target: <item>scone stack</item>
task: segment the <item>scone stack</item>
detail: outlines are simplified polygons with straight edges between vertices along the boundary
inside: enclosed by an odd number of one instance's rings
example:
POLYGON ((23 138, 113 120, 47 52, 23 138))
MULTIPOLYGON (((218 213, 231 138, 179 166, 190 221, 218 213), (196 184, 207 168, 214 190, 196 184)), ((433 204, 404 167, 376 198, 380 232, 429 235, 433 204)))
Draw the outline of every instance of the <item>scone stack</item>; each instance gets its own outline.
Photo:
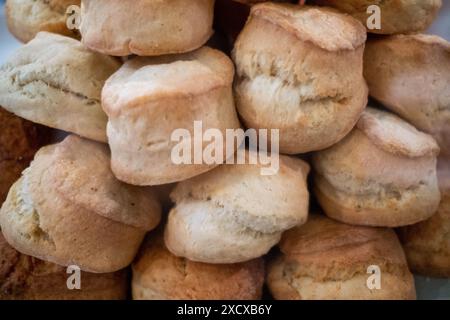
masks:
POLYGON ((439 37, 413 33, 423 32, 439 10, 440 1, 422 1, 396 6, 382 5, 382 29, 366 29, 366 1, 315 1, 311 4, 256 1, 220 1, 215 10, 215 0, 96 0, 35 2, 30 0, 8 0, 6 10, 10 31, 25 43, 0 69, 0 103, 8 117, 0 116, 0 190, 10 189, 0 209, 0 299, 126 299, 129 291, 134 299, 261 299, 265 283, 274 299, 416 299, 413 271, 427 276, 450 277, 450 44, 439 37), (45 126, 67 132, 66 137, 53 145, 19 145, 20 156, 34 161, 20 174, 4 155, 14 138, 19 141, 26 131, 8 122, 23 121, 29 126, 45 126), (210 150, 212 139, 253 128, 261 144, 263 132, 279 130, 264 141, 273 148, 251 148, 249 136, 235 134, 232 144, 210 150), (228 54, 205 45, 213 33, 214 20, 221 31, 238 33, 228 35, 234 49, 228 54), (81 4, 79 31, 74 32, 65 25, 67 6, 81 4), (226 19, 228 7, 248 6, 243 28, 226 19), (81 289, 68 286, 66 268, 81 269, 81 289), (177 153, 182 137, 191 153, 177 153), (268 162, 278 164, 274 173, 264 174, 268 162), (205 161, 203 155, 208 151, 215 161, 205 161), (174 161, 174 155, 191 161, 174 161))

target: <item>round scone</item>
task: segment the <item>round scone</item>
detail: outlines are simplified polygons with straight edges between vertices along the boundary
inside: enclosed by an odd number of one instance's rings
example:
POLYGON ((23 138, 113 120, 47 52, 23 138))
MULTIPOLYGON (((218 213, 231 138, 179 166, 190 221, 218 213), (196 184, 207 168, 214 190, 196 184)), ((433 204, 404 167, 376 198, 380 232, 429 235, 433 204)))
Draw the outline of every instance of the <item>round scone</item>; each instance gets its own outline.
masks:
POLYGON ((294 228, 285 233, 279 245, 281 253, 268 264, 267 284, 274 298, 280 300, 403 300, 416 298, 414 279, 408 268, 405 256, 400 243, 394 231, 386 228, 376 228, 347 225, 317 214, 312 214, 305 225, 294 228))
POLYGON ((442 199, 439 207, 437 213, 427 220, 417 224, 400 229, 401 238, 408 261, 410 267, 413 272, 421 274, 425 276, 450 278, 450 163, 448 159, 441 158, 438 162, 438 178, 442 199))
POLYGON ((365 29, 357 20, 331 9, 285 4, 263 3, 252 7, 250 16, 234 47, 233 56, 237 69, 237 77, 234 85, 238 111, 246 126, 257 129, 280 129, 280 152, 290 154, 303 153, 327 148, 342 139, 354 126, 367 103, 368 95, 367 86, 363 77, 363 54, 366 37, 365 29))
MULTIPOLYGON (((209 172, 178 184, 171 195, 176 205, 170 212, 165 232, 165 243, 169 250, 177 256, 184 257, 194 261, 209 263, 235 263, 250 260, 266 254, 280 239, 282 232, 306 221, 308 212, 309 198, 306 181, 310 166, 301 160, 280 155, 278 173, 274 175, 261 175, 261 165, 243 164, 223 165, 209 172)), ((249 152, 246 157, 252 157, 257 153, 249 152)))
POLYGON ((40 32, 32 41, 17 50, 11 58, 0 67, 0 104, 7 110, 25 119, 51 127, 74 133, 87 138, 106 143, 106 128, 107 118, 101 107, 101 90, 106 79, 120 67, 120 63, 113 58, 92 52, 84 48, 79 41, 71 38, 46 32, 40 32))
POLYGON ((313 0, 314 3, 333 7, 351 15, 360 21, 366 26, 370 18, 373 14, 373 11, 368 12, 369 5, 376 5, 380 10, 381 19, 380 28, 368 28, 368 32, 379 34, 388 34, 413 33, 426 30, 432 23, 442 5, 442 0, 399 0, 379 1, 357 0, 313 0))
POLYGON ((112 169, 118 179, 134 185, 160 185, 184 180, 212 169, 226 159, 226 145, 220 159, 212 163, 203 162, 203 151, 211 142, 203 141, 203 133, 210 129, 217 130, 225 137, 227 129, 238 129, 240 125, 235 109, 232 91, 232 84, 234 72, 233 65, 229 58, 222 52, 206 47, 190 53, 150 58, 136 57, 126 62, 106 83, 102 93, 102 105, 109 118, 107 132, 112 153, 112 169), (189 147, 188 153, 176 151, 180 145, 189 147), (196 121, 199 128, 194 130, 196 121), (200 148, 195 147, 199 142, 200 148))
POLYGON ((70 5, 80 5, 80 0, 19 0, 7 0, 5 8, 6 18, 7 24, 10 31, 16 38, 23 42, 27 42, 33 39, 39 31, 45 31, 73 37, 78 37, 78 32, 76 29, 72 30, 68 30, 66 23, 68 16, 65 14, 70 5))
POLYGON ((132 1, 114 0, 82 0, 82 22, 80 28, 83 44, 93 50, 106 54, 116 56, 126 56, 132 54, 143 56, 154 56, 187 52, 197 49, 207 42, 212 33, 212 28, 214 9, 214 0, 173 0, 169 1, 153 0, 136 0, 132 1))
POLYGON ((40 149, 30 167, 25 170, 22 177, 13 185, 0 211, 0 225, 6 240, 16 249, 22 253, 64 266, 77 265, 84 271, 99 273, 113 272, 128 266, 135 256, 146 232, 154 228, 160 221, 160 206, 149 189, 127 185, 115 179, 109 167, 109 152, 107 146, 72 135, 66 138, 63 142, 40 149))
POLYGON ((434 136, 440 146, 442 155, 450 156, 450 43, 440 37, 429 35, 399 35, 388 37, 372 39, 368 41, 365 53, 365 66, 364 73, 368 83, 371 96, 382 103, 385 107, 398 114, 416 127, 434 136))
POLYGON ((256 300, 261 298, 264 279, 264 264, 263 259, 257 259, 242 263, 217 265, 190 261, 184 258, 179 258, 170 253, 166 248, 162 236, 158 235, 149 237, 144 243, 133 265, 132 294, 134 300, 256 300))
POLYGON ((66 268, 22 254, 10 246, 5 240, 0 231, 0 300, 119 300, 126 299, 128 290, 128 278, 126 269, 114 273, 96 274, 80 272, 80 289, 69 289, 68 282, 73 285, 69 278, 74 274, 71 268, 68 274, 66 268))
POLYGON ((328 216, 346 223, 361 225, 395 227, 413 224, 431 217, 436 212, 440 199, 440 195, 436 173, 436 159, 439 149, 433 137, 419 131, 395 115, 372 108, 367 108, 353 131, 339 143, 328 149, 313 155, 313 166, 315 170, 314 187, 315 194, 320 204, 328 216))

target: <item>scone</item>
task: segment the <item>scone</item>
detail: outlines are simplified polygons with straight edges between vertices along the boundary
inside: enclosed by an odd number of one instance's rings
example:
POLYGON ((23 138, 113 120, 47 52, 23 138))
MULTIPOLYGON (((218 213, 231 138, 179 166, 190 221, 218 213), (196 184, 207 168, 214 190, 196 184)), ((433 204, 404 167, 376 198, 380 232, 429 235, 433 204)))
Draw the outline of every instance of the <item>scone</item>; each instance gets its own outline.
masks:
POLYGON ((381 22, 380 29, 368 29, 368 32, 380 34, 414 33, 426 30, 431 24, 435 18, 442 4, 442 0, 399 0, 379 1, 357 0, 313 0, 313 3, 323 5, 331 6, 351 15, 362 22, 366 27, 369 17, 373 14, 366 11, 370 5, 376 5, 380 8, 381 22))
MULTIPOLYGON (((200 262, 211 263, 237 263, 253 259, 265 255, 280 239, 282 232, 305 222, 307 218, 309 198, 306 182, 309 166, 301 160, 280 155, 280 167, 277 175, 265 176, 260 174, 261 165, 241 164, 223 165, 205 174, 186 181, 180 182, 170 195, 176 204, 169 214, 165 232, 165 242, 168 249, 177 256, 200 262)), ((253 156, 250 152, 246 156, 253 156)))
POLYGON ((401 238, 408 261, 410 267, 413 272, 426 276, 448 278, 450 278, 450 164, 449 160, 441 158, 438 162, 438 177, 442 199, 437 213, 427 220, 417 224, 400 229, 401 238))
POLYGON ((372 39, 368 41, 365 53, 365 66, 364 73, 368 83, 371 96, 382 103, 387 108, 398 114, 418 128, 434 136, 440 146, 442 155, 450 157, 450 43, 440 37, 429 35, 399 35, 389 37, 372 39))
POLYGON ((346 223, 360 225, 395 227, 413 224, 431 217, 436 212, 440 199, 436 173, 436 159, 439 149, 434 138, 419 131, 395 115, 368 107, 355 128, 345 139, 328 149, 314 154, 312 163, 315 170, 314 185, 315 194, 320 204, 328 216, 346 223))
POLYGON ((80 272, 80 290, 76 289, 72 290, 68 289, 67 282, 73 273, 68 273, 66 268, 22 254, 10 246, 5 240, 0 231, 0 300, 119 300, 126 299, 128 290, 128 281, 127 270, 122 270, 114 273, 96 274, 80 272))
POLYGON ((27 42, 33 39, 38 32, 45 31, 73 37, 78 37, 78 32, 76 29, 68 30, 66 23, 69 17, 65 14, 70 5, 80 5, 81 0, 7 0, 5 8, 6 19, 10 32, 18 39, 23 42, 27 42))
POLYGON ((267 284, 274 298, 280 300, 402 300, 416 298, 414 279, 408 267, 405 256, 400 243, 395 233, 390 229, 355 226, 347 225, 319 215, 313 214, 305 225, 294 228, 285 233, 279 245, 281 253, 268 264, 267 284), (378 272, 380 283, 379 287, 375 278, 378 272))
POLYGON ((13 247, 22 253, 64 266, 77 265, 84 271, 99 273, 113 272, 122 269, 130 264, 135 256, 146 232, 154 228, 160 221, 160 206, 150 190, 127 185, 120 182, 114 177, 109 167, 110 156, 107 146, 72 135, 66 138, 63 142, 40 149, 30 167, 25 170, 22 177, 13 185, 0 211, 0 225, 5 238, 13 247))
POLYGON ((264 265, 263 258, 237 264, 214 265, 190 261, 184 258, 179 258, 170 253, 166 248, 162 236, 156 235, 148 238, 144 243, 133 265, 132 291, 133 299, 138 300, 256 300, 261 298, 264 279, 264 265))
POLYGON ((353 127, 367 103, 368 91, 363 75, 363 54, 366 35, 364 27, 356 20, 351 17, 330 9, 286 4, 277 4, 268 2, 253 6, 246 25, 236 41, 233 56, 237 69, 237 77, 234 85, 238 111, 245 125, 250 128, 261 129, 280 129, 280 152, 290 154, 303 153, 327 148, 342 139, 353 127))
POLYGON ((46 32, 40 32, 34 39, 24 46, 18 49, 10 59, 0 67, 0 104, 7 110, 25 119, 51 127, 74 133, 90 139, 106 143, 106 128, 107 118, 101 107, 101 90, 106 79, 120 67, 119 62, 112 58, 92 52, 84 48, 78 40, 46 32))
POLYGON ((112 153, 112 170, 120 180, 135 185, 160 185, 184 180, 212 169, 224 161, 227 154, 225 149, 220 160, 214 163, 206 163, 203 159, 203 150, 212 142, 200 141, 207 129, 217 129, 225 138, 227 129, 241 128, 235 109, 232 88, 234 71, 232 63, 226 55, 207 46, 191 53, 149 58, 137 57, 126 62, 106 83, 102 93, 102 105, 109 118, 107 132, 112 153), (173 154, 179 145, 189 144, 192 149, 187 162, 181 163, 175 161, 173 154), (194 129, 197 120, 202 128, 199 136, 194 129), (174 132, 183 131, 184 136, 173 138, 174 132), (200 152, 196 151, 193 146, 200 142, 200 152))
POLYGON ((143 56, 153 56, 188 52, 197 49, 207 42, 212 33, 212 28, 214 8, 214 0, 173 0, 169 1, 153 0, 136 0, 131 2, 120 0, 82 0, 82 20, 80 29, 83 44, 92 50, 115 56, 126 56, 132 54, 143 56))

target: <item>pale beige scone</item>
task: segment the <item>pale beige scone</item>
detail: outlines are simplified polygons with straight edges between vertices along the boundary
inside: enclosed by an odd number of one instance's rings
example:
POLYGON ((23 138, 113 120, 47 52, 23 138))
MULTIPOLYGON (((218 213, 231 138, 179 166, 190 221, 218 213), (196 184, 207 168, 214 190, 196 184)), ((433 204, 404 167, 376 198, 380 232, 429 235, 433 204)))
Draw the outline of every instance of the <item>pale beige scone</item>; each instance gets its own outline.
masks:
POLYGON ((160 222, 160 206, 153 194, 148 188, 140 188, 122 183, 114 177, 109 167, 110 155, 106 145, 83 139, 72 134, 62 142, 39 150, 29 168, 24 171, 22 176, 12 187, 0 211, 0 225, 5 238, 16 250, 28 255, 64 266, 77 265, 84 271, 98 273, 114 272, 127 266, 132 262, 147 231, 153 229, 160 222))
POLYGON ((82 20, 80 28, 83 44, 92 50, 115 56, 126 56, 132 54, 143 56, 153 56, 189 52, 194 50, 205 44, 212 34, 212 28, 214 9, 214 0, 172 0, 168 1, 156 0, 136 0, 132 1, 114 0, 82 0, 81 14, 82 20))
POLYGON ((281 252, 268 264, 267 283, 270 290, 275 299, 282 300, 407 300, 416 299, 416 295, 413 275, 409 271, 404 252, 398 239, 393 230, 385 228, 376 228, 347 225, 317 214, 312 214, 306 224, 288 231, 284 234, 279 246, 281 252), (376 273, 380 275, 379 289, 377 289, 376 273))
POLYGON ((106 128, 107 118, 101 107, 101 91, 105 81, 120 67, 120 63, 113 58, 89 51, 77 40, 68 37, 41 31, 32 41, 17 50, 0 68, 0 104, 7 110, 25 119, 51 127, 74 133, 90 139, 106 143, 106 128))
POLYGON ((442 0, 389 0, 385 1, 373 0, 313 0, 312 2, 316 4, 330 6, 338 9, 353 16, 367 27, 369 19, 375 13, 371 10, 368 14, 368 7, 375 4, 380 10, 380 28, 367 28, 369 33, 382 34, 391 34, 414 33, 426 30, 432 23, 442 5, 442 0))
POLYGON ((267 2, 252 7, 250 16, 234 47, 233 58, 237 68, 237 76, 234 86, 238 111, 245 125, 252 129, 280 129, 280 152, 290 154, 302 153, 324 149, 341 140, 353 127, 367 103, 368 91, 363 75, 363 55, 366 32, 360 21, 331 9, 285 4, 278 4, 267 2))
POLYGON ((438 159, 438 178, 442 199, 440 205, 436 214, 426 221, 407 227, 401 229, 400 234, 409 265, 412 271, 426 276, 448 278, 450 278, 450 163, 448 159, 438 159))
POLYGON ((264 276, 264 262, 261 258, 242 263, 217 265, 194 262, 184 258, 179 258, 170 253, 166 248, 162 236, 158 234, 147 238, 132 266, 132 295, 134 300, 256 300, 261 299, 264 276))
POLYGON ((68 17, 66 14, 67 9, 72 5, 80 5, 81 0, 7 0, 5 7, 6 19, 9 30, 16 38, 23 42, 27 42, 33 39, 39 31, 45 31, 73 37, 78 37, 78 32, 76 29, 70 30, 66 24, 68 17))
MULTIPOLYGON (((307 221, 309 198, 306 181, 310 165, 299 159, 280 155, 278 173, 274 175, 261 175, 261 165, 244 164, 224 165, 200 176, 179 183, 170 196, 176 204, 169 214, 165 232, 165 242, 168 249, 177 256, 200 262, 211 263, 235 263, 249 260, 265 255, 280 239, 282 232, 307 221)), ((257 153, 249 152, 247 158, 257 153)))
POLYGON ((387 37, 372 39, 367 42, 365 54, 365 66, 364 73, 369 86, 371 96, 382 103, 385 107, 398 114, 418 128, 434 136, 440 146, 442 155, 450 156, 450 43, 442 38, 431 35, 399 35, 387 37))
POLYGON ((192 151, 185 162, 181 163, 177 146, 194 144, 194 138, 200 138, 207 129, 217 129, 225 138, 227 129, 241 128, 236 112, 232 91, 232 85, 234 70, 232 62, 223 52, 205 47, 190 53, 157 57, 136 57, 126 62, 106 83, 102 93, 102 105, 109 118, 107 132, 112 153, 112 170, 120 180, 135 185, 160 185, 184 180, 212 169, 226 159, 225 143, 222 158, 212 164, 203 161, 203 151, 211 142, 195 140, 202 148, 200 155, 192 146, 192 151), (194 121, 201 121, 202 131, 199 136, 194 131, 194 121), (173 135, 181 130, 182 135, 173 135))
POLYGON ((315 170, 314 183, 314 190, 319 203, 327 215, 337 220, 351 224, 386 227, 395 227, 413 224, 431 217, 436 212, 440 199, 436 170, 436 158, 440 148, 431 136, 419 131, 409 124, 391 113, 368 107, 352 132, 340 142, 328 149, 315 153, 312 158, 312 163, 315 170))

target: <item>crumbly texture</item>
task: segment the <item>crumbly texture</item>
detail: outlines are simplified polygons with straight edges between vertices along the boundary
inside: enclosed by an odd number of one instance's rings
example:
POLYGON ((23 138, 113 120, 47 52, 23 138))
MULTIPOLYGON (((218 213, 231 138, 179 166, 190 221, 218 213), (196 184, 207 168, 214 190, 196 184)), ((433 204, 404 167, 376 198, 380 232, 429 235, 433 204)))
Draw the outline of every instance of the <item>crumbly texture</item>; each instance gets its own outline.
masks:
POLYGON ((135 300, 254 300, 261 299, 264 276, 264 259, 257 259, 237 264, 225 264, 217 265, 194 262, 184 258, 179 258, 170 253, 166 248, 162 236, 157 235, 149 237, 141 248, 140 252, 133 265, 132 293, 135 300))
POLYGON ((442 4, 442 0, 390 0, 386 1, 380 0, 324 0, 313 0, 314 3, 333 7, 351 15, 366 26, 368 19, 373 13, 367 13, 368 6, 372 5, 376 5, 380 8, 381 14, 381 29, 368 29, 368 32, 379 34, 390 34, 413 33, 424 31, 429 27, 435 18, 442 4))
MULTIPOLYGON (((241 128, 235 109, 232 88, 234 69, 231 60, 222 52, 206 47, 190 53, 150 58, 137 57, 126 62, 106 83, 102 93, 102 105, 109 118, 107 129, 112 155, 112 170, 120 180, 136 185, 160 185, 185 180, 212 169, 226 159, 225 144, 222 158, 218 163, 210 164, 203 162, 194 165, 193 152, 190 158, 191 164, 175 164, 172 155, 173 150, 181 142, 173 140, 172 135, 176 129, 183 128, 189 131, 190 137, 185 137, 184 142, 194 141, 194 121, 202 121, 203 132, 211 128, 221 131, 222 135, 226 137, 226 129, 241 128)), ((211 142, 202 142, 203 150, 211 142)), ((235 146, 240 145, 241 140, 235 146)))
POLYGON ((379 101, 387 108, 398 114, 418 128, 432 135, 437 141, 441 148, 441 154, 450 157, 450 96, 449 92, 450 82, 450 43, 440 37, 429 35, 399 35, 389 37, 372 39, 368 41, 365 53, 365 66, 364 73, 370 89, 370 95, 379 101))
POLYGON ((260 165, 223 165, 210 172, 178 184, 171 195, 176 205, 170 212, 165 232, 165 242, 169 250, 178 256, 205 263, 236 263, 259 257, 267 253, 279 240, 283 231, 305 222, 307 217, 309 198, 306 182, 309 167, 303 160, 281 156, 279 174, 264 177, 260 173, 260 165))
POLYGON ((85 271, 103 273, 112 272, 122 269, 131 263, 146 232, 156 227, 160 219, 160 207, 150 190, 126 185, 115 179, 109 168, 109 151, 105 145, 69 135, 62 143, 43 148, 37 153, 35 159, 19 180, 13 185, 0 212, 0 223, 4 236, 11 245, 22 253, 65 266, 75 264, 85 271))
POLYGON ((106 143, 106 128, 107 118, 101 107, 101 90, 106 79, 119 68, 120 63, 113 58, 94 53, 83 47, 80 42, 71 38, 45 32, 40 32, 32 41, 17 50, 8 61, 0 67, 0 104, 7 110, 25 119, 51 127, 75 133, 87 138, 106 143))
POLYGON ((232 55, 237 68, 237 77, 235 81, 235 92, 238 111, 246 126, 253 128, 271 128, 280 130, 280 152, 289 154, 302 153, 324 149, 341 140, 354 126, 367 103, 368 91, 363 75, 362 62, 366 33, 364 27, 355 19, 331 9, 284 4, 264 3, 253 6, 247 23, 237 40, 232 55))
POLYGON ((430 217, 436 212, 440 199, 436 173, 436 159, 439 148, 432 137, 419 131, 396 116, 373 108, 367 108, 354 130, 342 141, 330 148, 313 155, 313 165, 315 170, 314 185, 315 194, 326 215, 349 224, 396 227, 417 223, 430 217))
POLYGON ((131 6, 128 2, 121 0, 82 0, 82 23, 80 29, 83 44, 91 49, 105 54, 117 56, 126 56, 132 54, 144 56, 153 56, 189 52, 194 50, 204 45, 212 34, 212 29, 214 5, 214 0, 173 0, 169 1, 153 0, 135 0, 131 6))
POLYGON ((346 225, 317 214, 312 214, 305 225, 289 230, 284 234, 279 246, 281 252, 268 265, 267 283, 272 294, 277 299, 314 300, 393 299, 416 299, 413 275, 409 271, 404 253, 396 235, 391 229, 374 228, 346 225), (369 277, 368 268, 374 265, 379 266, 381 274, 381 289, 368 289, 367 282, 369 277))

